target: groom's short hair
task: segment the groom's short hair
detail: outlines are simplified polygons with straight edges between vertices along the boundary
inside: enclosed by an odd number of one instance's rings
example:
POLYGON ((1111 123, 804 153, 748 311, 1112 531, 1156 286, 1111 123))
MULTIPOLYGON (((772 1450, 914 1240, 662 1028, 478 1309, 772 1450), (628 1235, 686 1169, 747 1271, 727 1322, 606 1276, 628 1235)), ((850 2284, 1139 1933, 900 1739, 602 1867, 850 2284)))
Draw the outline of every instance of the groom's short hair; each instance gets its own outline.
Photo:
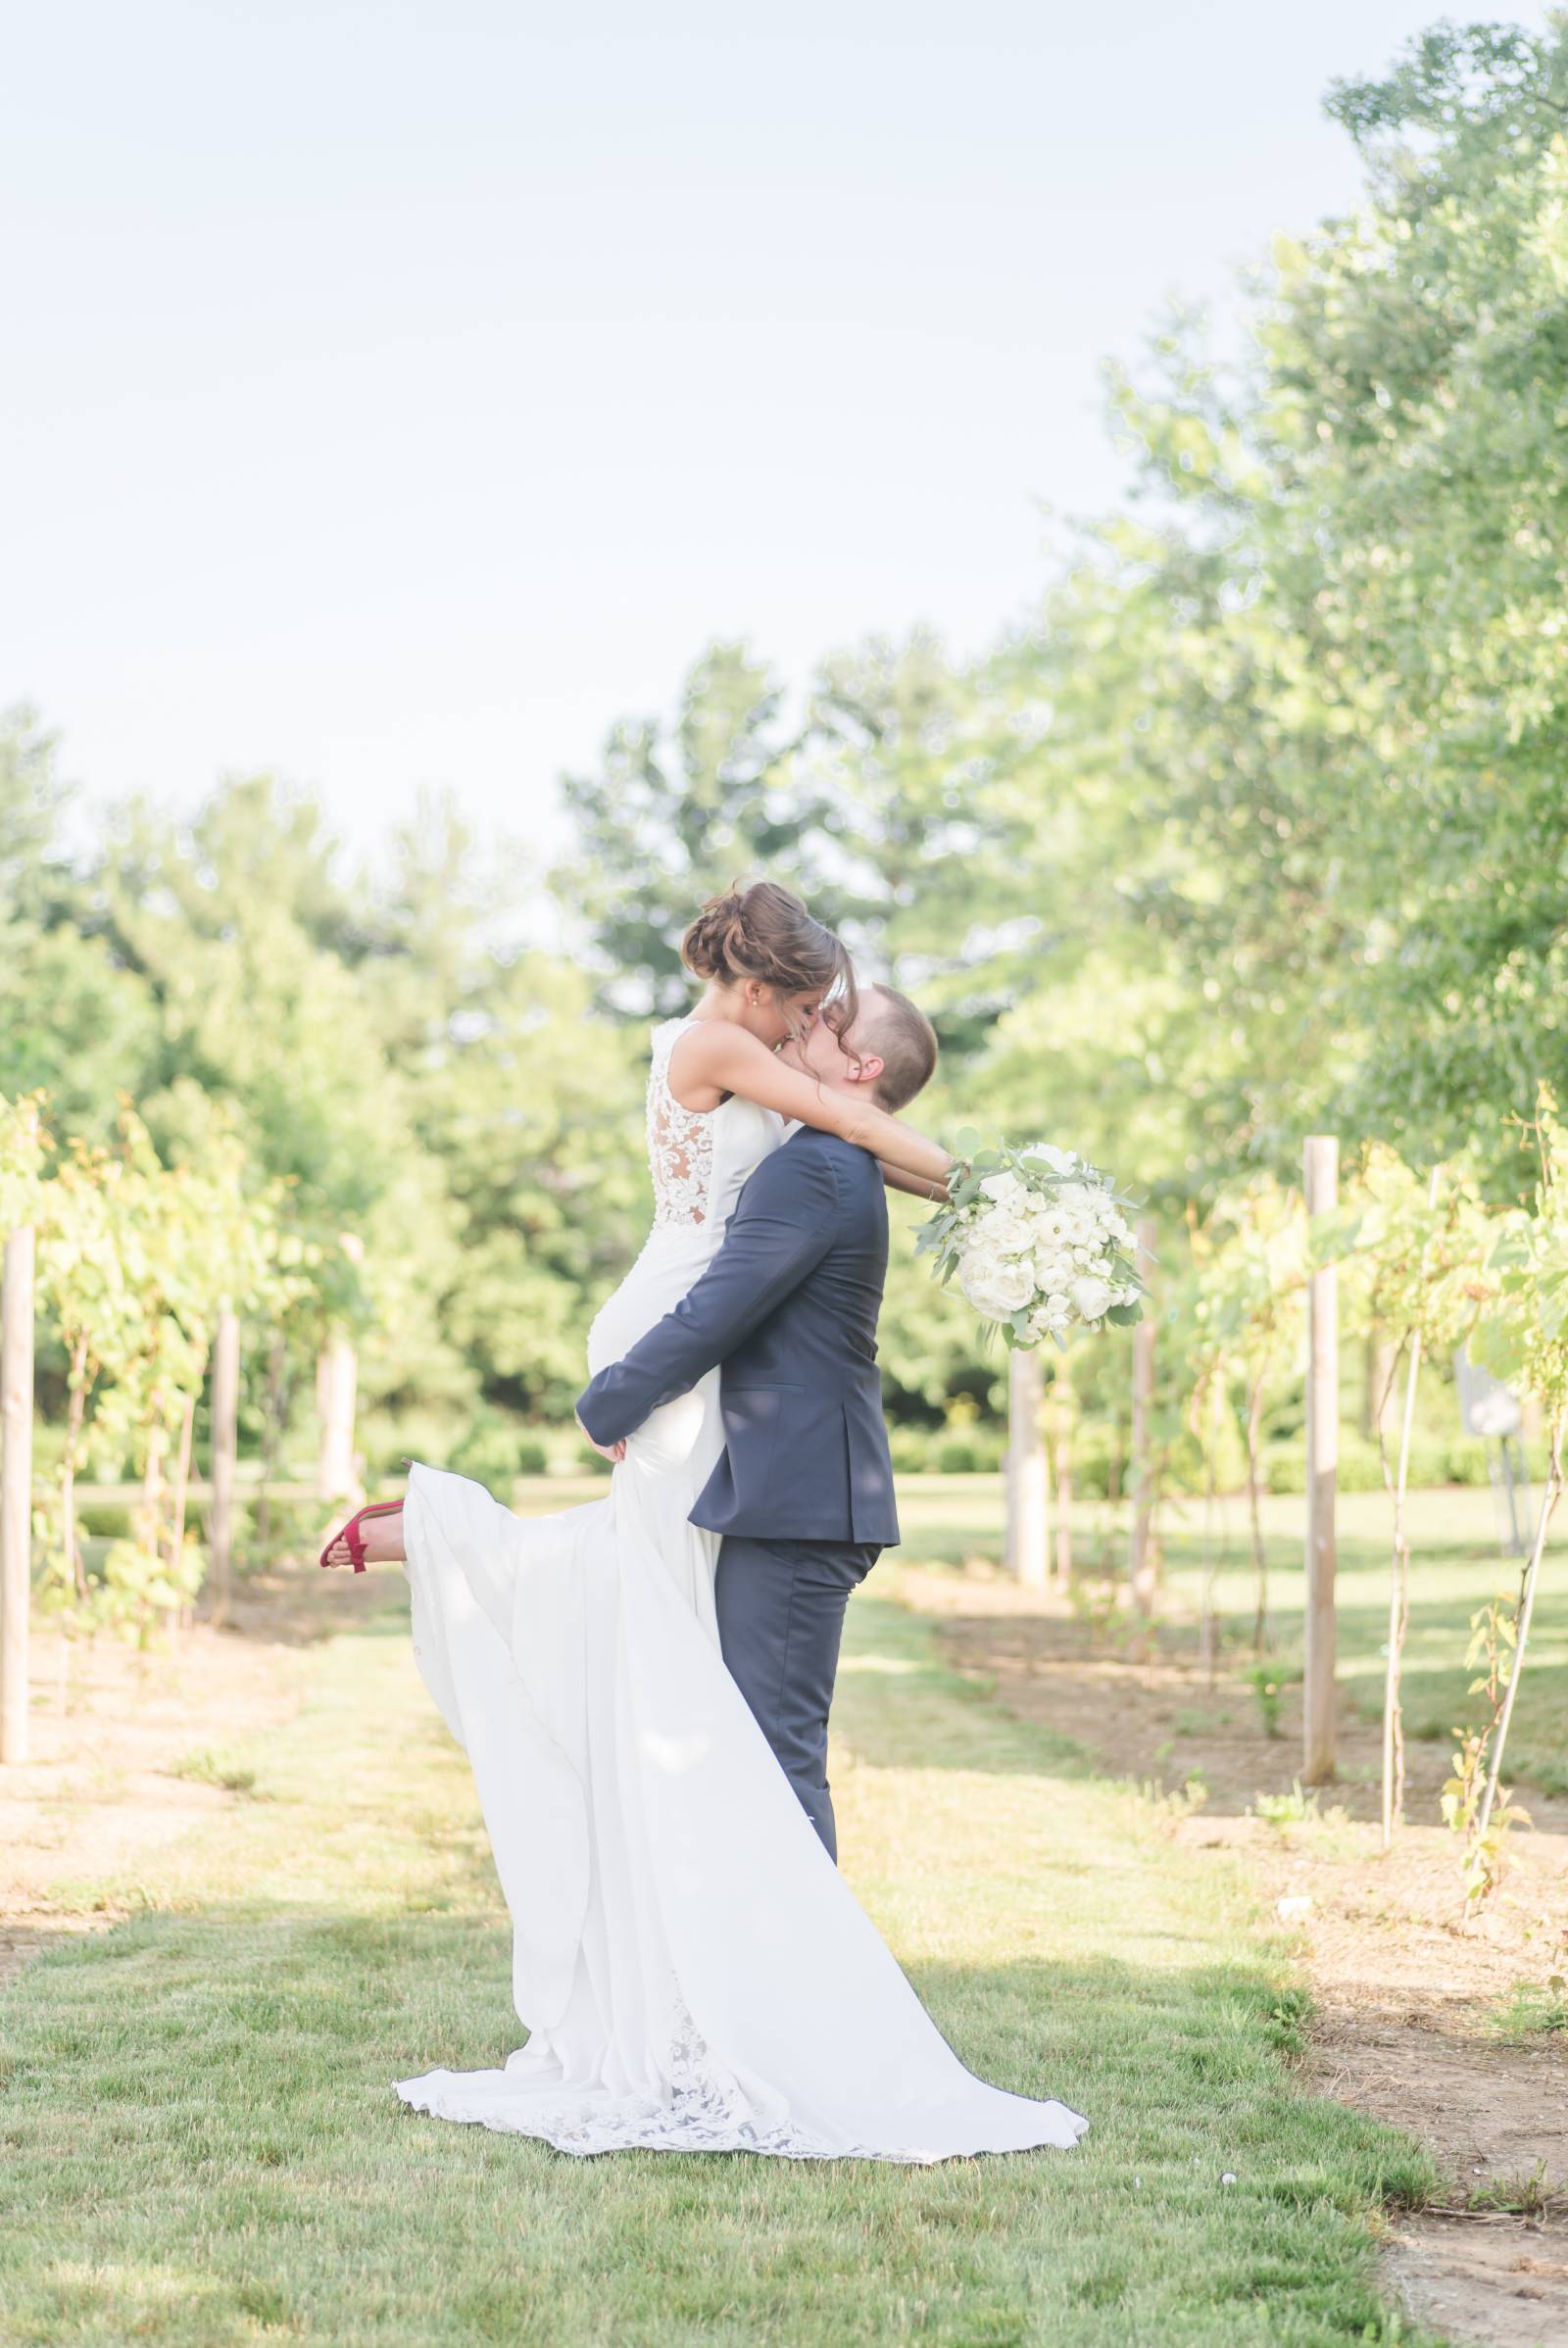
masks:
POLYGON ((883 1069, 873 1088, 878 1104, 894 1113, 913 1100, 934 1073, 938 1055, 938 1040, 930 1022, 907 996, 881 982, 862 991, 855 1031, 856 1044, 869 1056, 873 1052, 883 1059, 883 1069))

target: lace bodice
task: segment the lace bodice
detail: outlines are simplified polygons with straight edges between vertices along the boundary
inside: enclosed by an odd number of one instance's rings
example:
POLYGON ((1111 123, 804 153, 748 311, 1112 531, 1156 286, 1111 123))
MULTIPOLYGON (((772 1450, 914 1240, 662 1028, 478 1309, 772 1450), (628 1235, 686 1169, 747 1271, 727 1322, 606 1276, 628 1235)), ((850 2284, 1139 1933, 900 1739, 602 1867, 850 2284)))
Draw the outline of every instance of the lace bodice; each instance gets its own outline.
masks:
POLYGON ((647 1141, 655 1202, 655 1227, 693 1227, 716 1224, 721 1231, 741 1185, 760 1159, 785 1137, 785 1123, 776 1113, 735 1096, 709 1111, 688 1110, 675 1099, 669 1088, 669 1062, 676 1040, 693 1023, 691 1014, 660 1023, 655 1029, 647 1097, 647 1141))

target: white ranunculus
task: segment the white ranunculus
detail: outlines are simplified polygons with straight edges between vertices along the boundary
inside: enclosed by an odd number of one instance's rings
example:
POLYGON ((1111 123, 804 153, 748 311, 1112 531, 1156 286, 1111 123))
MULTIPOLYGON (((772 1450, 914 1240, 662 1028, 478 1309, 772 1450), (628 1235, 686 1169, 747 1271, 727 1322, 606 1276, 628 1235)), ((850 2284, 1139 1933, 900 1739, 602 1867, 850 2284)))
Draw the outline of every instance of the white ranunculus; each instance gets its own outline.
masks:
POLYGON ((1044 1297, 1031 1315, 1030 1332, 1037 1340, 1055 1334, 1064 1333, 1072 1318, 1070 1305, 1065 1296, 1054 1295, 1044 1297))
POLYGON ((983 1195, 994 1201, 1015 1200, 1024 1193, 1026 1187, 1015 1172, 1004 1170, 998 1173, 985 1177, 979 1186, 983 1195))
POLYGON ((1097 1276, 1086 1274, 1073 1281, 1070 1291, 1073 1305, 1086 1321, 1098 1321, 1115 1299, 1115 1292, 1109 1283, 1097 1276))

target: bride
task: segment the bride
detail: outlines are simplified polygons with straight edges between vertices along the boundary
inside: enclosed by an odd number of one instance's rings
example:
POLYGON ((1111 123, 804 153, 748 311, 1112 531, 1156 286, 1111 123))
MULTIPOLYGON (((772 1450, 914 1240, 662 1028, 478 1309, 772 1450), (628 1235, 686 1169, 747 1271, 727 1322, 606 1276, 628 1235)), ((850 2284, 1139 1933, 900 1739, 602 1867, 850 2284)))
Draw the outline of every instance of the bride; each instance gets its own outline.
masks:
MULTIPOLYGON (((528 2038, 498 2070, 429 2072, 395 2083, 403 2102, 437 2117, 533 2136, 578 2156, 633 2147, 909 2162, 1075 2142, 1089 2123, 1065 2106, 991 2087, 959 2063, 840 1875, 721 1657, 713 1596, 718 1539, 687 1519, 723 1447, 715 1368, 619 1443, 606 1496, 524 1522, 468 1478, 412 1461, 405 1500, 361 1513, 322 1551, 322 1565, 400 1558, 412 1589, 414 1653, 434 1702, 470 1762, 514 1931, 513 1998, 528 2038)), ((684 1297, 715 1253, 746 1176, 800 1122, 823 1128, 875 1153, 892 1183, 941 1197, 949 1155, 884 1109, 823 1087, 777 1053, 819 1016, 847 1038, 858 1001, 847 951, 788 891, 765 881, 709 903, 684 936, 683 959, 707 987, 692 1012, 656 1026, 646 1109, 655 1219, 638 1260, 591 1324, 589 1369, 612 1364, 684 1297)))

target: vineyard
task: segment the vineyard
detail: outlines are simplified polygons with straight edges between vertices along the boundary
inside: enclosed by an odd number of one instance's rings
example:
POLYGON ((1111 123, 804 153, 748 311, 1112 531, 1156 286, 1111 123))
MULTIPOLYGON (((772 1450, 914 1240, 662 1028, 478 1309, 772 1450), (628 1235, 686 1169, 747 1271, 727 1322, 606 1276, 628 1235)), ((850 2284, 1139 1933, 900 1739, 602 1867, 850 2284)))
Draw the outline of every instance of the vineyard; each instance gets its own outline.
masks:
MULTIPOLYGON (((442 781, 348 848, 319 795, 280 772, 208 763, 196 793, 85 797, 70 708, 0 708, 0 2343, 511 2342, 985 2348, 1534 2348, 1568 2335, 1568 1600, 1560 1574, 1568 1397, 1568 17, 1540 27, 1439 22, 1320 95, 1355 202, 1277 224, 1235 286, 1233 328, 1183 303, 1127 329, 1102 379, 1123 492, 1075 520, 1054 509, 1030 598, 965 640, 869 611, 785 670, 718 606, 654 696, 617 646, 565 552, 527 551, 595 660, 594 753, 486 795, 438 721, 442 781), (605 1489, 573 1421, 590 1321, 637 1255, 653 1207, 642 1144, 651 1027, 692 1003, 679 939, 707 899, 765 873, 931 1018, 941 1057, 907 1118, 934 1141, 1075 1150, 1132 1203, 1144 1317, 1009 1352, 915 1245, 930 1203, 896 1195, 878 1355, 904 1536, 852 1604, 832 1760, 846 1876, 966 2061, 1096 2114, 1072 2165, 955 2166, 867 2185, 768 2164, 556 2163, 538 2147, 413 2127, 385 2083, 434 2055, 475 2064, 511 2043, 506 1916, 471 1783, 417 1685, 402 1573, 318 1574, 324 1535, 416 1457, 476 1479, 522 1515, 564 1508, 605 1489)), ((883 77, 931 61, 919 40, 835 50, 857 168, 871 124, 917 139, 883 77)), ((978 405, 898 497, 967 545, 978 405)), ((906 297, 877 211, 813 254, 855 266, 846 314, 906 297)), ((343 619, 280 521, 276 602, 315 662, 343 619)), ((650 538, 703 549, 753 494, 719 465, 650 538)), ((549 654, 483 631, 495 709, 548 693, 549 654)), ((898 307, 879 413, 913 395, 931 321, 898 307)), ((398 737, 422 655, 378 640, 362 660, 398 737)), ((534 527, 501 493, 520 465, 512 417, 484 460, 494 547, 534 527)), ((748 296, 779 383, 820 335, 815 277, 790 332, 748 296)), ((753 393, 729 315, 684 404, 753 393)), ((739 160, 756 161, 750 36, 725 34, 739 160)), ((940 98, 952 201, 994 200, 940 98)), ((188 397, 221 416, 221 495, 246 435, 218 374, 188 397)), ((462 88, 517 93, 452 17, 462 88)), ((642 376, 595 347, 585 378, 637 410, 642 376)), ((239 156, 248 202, 275 176, 271 115, 239 156)), ((966 398, 1014 378, 988 318, 966 398)), ((933 208, 931 235, 969 288, 974 240, 933 208)), ((341 122, 390 24, 357 29, 341 122)), ((1255 17, 1230 63, 1253 73, 1283 31, 1255 17)), ((493 288, 441 365, 463 380, 493 288)), ((290 369, 261 335, 260 417, 290 369)), ((366 349, 405 348, 402 295, 366 349)), ((1126 127, 1107 85, 1102 150, 1126 127)), ((995 51, 962 52, 990 94, 995 51)))
MULTIPOLYGON (((334 1246, 301 1232, 286 1182, 261 1179, 231 1133, 220 1132, 206 1159, 165 1168, 128 1102, 112 1149, 54 1140, 36 1097, 6 1106, 0 1130, 4 1444, 0 1451, 1 1761, 27 1759, 27 1632, 33 1607, 71 1638, 117 1630, 148 1647, 189 1627, 199 1598, 220 1625, 232 1604, 238 1512, 249 1558, 265 1565, 275 1508, 363 1496, 364 1456, 353 1443, 357 1336, 375 1310, 377 1265, 350 1233, 334 1246), (303 1488, 276 1478, 282 1424, 265 1420, 261 1457, 240 1465, 237 1440, 241 1351, 273 1365, 304 1345, 316 1353, 317 1478, 303 1488), (35 1359, 37 1335, 63 1370, 64 1425, 46 1432, 47 1477, 33 1474, 35 1359), (197 1416, 204 1403, 210 1471, 192 1507, 197 1416), (89 1540, 84 1524, 123 1511, 125 1531, 89 1540), (87 1464, 113 1470, 107 1486, 83 1487, 87 1464)), ((1267 1486, 1261 1430, 1286 1396, 1301 1395, 1303 1784, 1321 1785, 1336 1776, 1336 1570, 1343 1338, 1366 1362, 1367 1407, 1390 1521, 1382 1804, 1384 1850, 1403 1818, 1405 1764, 1400 1681, 1411 1611, 1408 1499, 1421 1363, 1459 1353, 1527 1404, 1544 1454, 1544 1484, 1516 1587, 1476 1613, 1464 1660, 1485 1702, 1460 1729, 1442 1808, 1460 1839, 1468 1906, 1483 1905, 1501 1883, 1514 1808, 1501 1776, 1547 1539, 1562 1492, 1568 1412, 1568 1138, 1544 1090, 1526 1133, 1536 1178, 1532 1205, 1489 1209, 1471 1177, 1450 1166, 1414 1171, 1385 1145, 1367 1149, 1340 1194, 1335 1144, 1309 1140, 1300 1191, 1258 1176, 1168 1234, 1146 1215, 1138 1239, 1154 1296, 1131 1343, 1125 1483, 1130 1515, 1124 1613, 1131 1652, 1145 1652, 1158 1620, 1161 1515, 1176 1497, 1244 1495, 1252 1567, 1248 1642, 1259 1669, 1275 1649, 1261 1502, 1267 1486)), ((1005 1551, 1009 1571, 1026 1587, 1075 1576, 1071 1509, 1084 1400, 1116 1376, 1123 1347, 1115 1331, 1060 1350, 1048 1371, 1037 1351, 1010 1356, 1005 1551)), ((1198 1610, 1198 1650, 1207 1670, 1240 1634, 1214 1605, 1219 1557, 1209 1537, 1198 1610)))

